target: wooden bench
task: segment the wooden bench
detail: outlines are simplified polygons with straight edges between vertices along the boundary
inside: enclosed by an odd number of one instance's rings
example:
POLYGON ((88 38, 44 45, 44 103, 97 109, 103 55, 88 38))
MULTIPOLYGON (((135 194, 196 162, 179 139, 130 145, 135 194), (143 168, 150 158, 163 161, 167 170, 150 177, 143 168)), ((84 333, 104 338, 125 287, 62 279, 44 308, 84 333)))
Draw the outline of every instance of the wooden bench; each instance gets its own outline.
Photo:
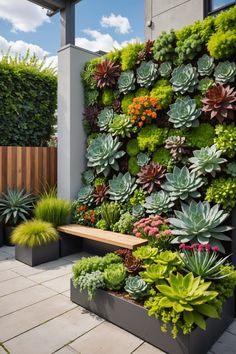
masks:
POLYGON ((74 224, 67 225, 58 227, 58 231, 69 235, 76 236, 87 239, 92 240, 99 242, 132 250, 140 246, 148 244, 148 240, 129 235, 117 233, 116 232, 106 231, 90 227, 83 226, 74 224))

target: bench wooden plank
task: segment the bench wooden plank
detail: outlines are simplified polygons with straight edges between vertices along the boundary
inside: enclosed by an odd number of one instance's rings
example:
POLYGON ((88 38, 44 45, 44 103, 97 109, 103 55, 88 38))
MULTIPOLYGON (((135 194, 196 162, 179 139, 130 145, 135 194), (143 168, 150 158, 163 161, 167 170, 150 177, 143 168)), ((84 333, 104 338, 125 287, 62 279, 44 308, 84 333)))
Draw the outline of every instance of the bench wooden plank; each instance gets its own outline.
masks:
POLYGON ((140 246, 147 244, 148 240, 135 237, 136 236, 127 235, 109 231, 106 231, 90 227, 83 226, 75 224, 69 224, 71 225, 66 225, 58 227, 58 231, 71 235, 80 237, 112 245, 129 249, 135 249, 140 246))

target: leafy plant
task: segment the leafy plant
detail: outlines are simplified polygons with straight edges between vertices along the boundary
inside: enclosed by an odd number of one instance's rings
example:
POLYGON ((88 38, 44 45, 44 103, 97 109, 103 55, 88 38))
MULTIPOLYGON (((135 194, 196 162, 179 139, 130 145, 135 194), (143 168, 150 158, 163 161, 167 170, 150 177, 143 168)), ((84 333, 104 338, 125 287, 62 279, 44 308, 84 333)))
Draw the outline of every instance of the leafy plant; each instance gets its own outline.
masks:
POLYGON ((144 206, 148 214, 158 214, 167 213, 174 205, 174 204, 168 193, 162 190, 161 191, 153 193, 145 199, 145 203, 144 206))
POLYGON ((160 188, 163 177, 164 179, 165 173, 166 171, 164 167, 160 165, 153 162, 151 162, 151 163, 147 165, 142 167, 140 171, 137 175, 138 176, 137 183, 138 184, 140 184, 143 188, 145 190, 150 194, 151 193, 155 190, 159 188, 160 188))
POLYGON ((154 62, 150 60, 151 61, 143 61, 137 70, 137 83, 142 87, 148 87, 152 85, 156 79, 158 74, 158 69, 157 71, 158 66, 154 62))
POLYGON ((57 241, 59 238, 57 232, 50 223, 40 220, 31 220, 23 223, 15 228, 11 236, 11 240, 13 244, 15 244, 26 247, 30 247, 30 248, 34 247, 43 246, 42 245, 57 241))
POLYGON ((134 251, 133 252, 133 256, 138 259, 142 261, 146 264, 152 263, 153 262, 155 258, 158 253, 158 249, 150 246, 149 245, 147 246, 142 246, 137 249, 134 251))
POLYGON ((161 63, 159 68, 158 71, 161 76, 162 77, 166 78, 169 77, 172 71, 172 65, 170 61, 166 61, 166 62, 161 63))
POLYGON ((130 139, 127 144, 127 146, 126 150, 128 155, 132 157, 136 156, 139 152, 140 150, 139 148, 137 139, 130 139))
POLYGON ((171 32, 162 32, 157 38, 154 42, 153 51, 153 55, 155 60, 159 62, 172 61, 175 59, 175 44, 176 36, 174 30, 169 31, 171 32))
POLYGON ((236 153, 236 128, 234 123, 227 125, 224 124, 218 125, 215 128, 216 138, 215 136, 214 142, 219 150, 220 150, 226 155, 230 158, 234 157, 236 153))
POLYGON ((137 157, 136 156, 132 156, 134 157, 129 158, 128 163, 128 171, 129 171, 131 175, 136 176, 140 170, 140 166, 139 168, 137 161, 137 157))
POLYGON ((121 136, 122 138, 126 137, 130 137, 130 134, 132 126, 129 116, 125 114, 114 114, 114 116, 110 124, 109 131, 112 135, 113 136, 121 136))
POLYGON ((197 127, 193 129, 192 129, 186 133, 187 145, 194 147, 200 148, 213 145, 214 141, 215 133, 214 127, 208 123, 202 123, 197 127))
POLYGON ((159 128, 155 125, 148 125, 141 129, 137 136, 138 145, 140 150, 143 151, 147 149, 148 149, 149 152, 153 152, 155 151, 157 146, 161 146, 164 142, 167 136, 167 129, 163 128, 159 128))
POLYGON ((140 271, 141 265, 142 264, 140 260, 136 258, 132 255, 132 252, 130 252, 126 254, 124 258, 124 264, 126 269, 128 273, 135 275, 136 274, 140 271))
POLYGON ((142 167, 148 164, 150 160, 150 155, 147 153, 139 153, 137 156, 137 162, 138 166, 142 167))
POLYGON ((148 89, 146 88, 145 88, 142 87, 138 89, 135 93, 135 97, 148 96, 150 95, 148 94, 150 94, 148 89))
POLYGON ((177 40, 176 46, 175 50, 178 55, 178 63, 182 63, 187 60, 193 60, 198 53, 202 50, 202 42, 203 42, 199 33, 193 33, 184 40, 177 40))
POLYGON ((122 100, 121 105, 123 113, 128 114, 128 110, 129 106, 132 104, 134 97, 135 99, 135 94, 132 92, 130 92, 126 94, 122 100))
POLYGON ((202 76, 209 76, 211 75, 213 71, 215 66, 214 61, 214 59, 206 54, 203 55, 203 56, 198 59, 197 63, 198 69, 198 73, 202 76))
POLYGON ((130 199, 129 198, 129 203, 133 206, 139 204, 143 205, 145 200, 145 196, 146 194, 144 190, 142 189, 144 188, 138 187, 134 192, 130 199))
POLYGON ((110 196, 110 199, 113 200, 121 202, 121 203, 126 201, 134 191, 136 187, 135 180, 135 178, 132 178, 129 172, 128 172, 123 175, 122 173, 119 173, 118 176, 113 176, 113 179, 109 181, 109 190, 108 192, 110 196))
POLYGON ((144 48, 144 44, 142 43, 133 43, 129 44, 122 50, 121 55, 121 62, 122 70, 124 71, 133 69, 138 59, 139 54, 142 49, 144 48))
POLYGON ((192 64, 188 64, 186 65, 182 65, 174 69, 173 73, 172 71, 172 76, 170 80, 171 83, 174 91, 183 94, 187 92, 193 92, 196 85, 197 85, 198 81, 198 77, 197 73, 196 68, 191 65, 192 64))
POLYGON ((112 229, 113 225, 119 220, 121 211, 120 212, 120 207, 116 202, 113 202, 109 203, 103 203, 100 208, 100 213, 102 218, 105 222, 107 229, 112 229))
POLYGON ((105 88, 106 87, 111 87, 115 86, 120 75, 120 65, 117 64, 109 60, 106 59, 102 61, 103 62, 97 64, 94 74, 94 78, 96 82, 97 87, 101 89, 105 88))
POLYGON ((173 104, 170 105, 170 109, 167 113, 169 117, 169 121, 174 124, 174 127, 178 129, 179 128, 184 128, 195 127, 199 125, 198 117, 201 115, 201 109, 197 108, 197 103, 195 99, 191 99, 189 96, 186 97, 178 100, 173 104))
POLYGON ((157 81, 156 85, 153 88, 150 93, 150 95, 158 100, 158 104, 160 105, 162 109, 167 109, 170 104, 171 104, 173 97, 173 92, 172 87, 169 82, 168 80, 163 79, 158 81, 157 81))
POLYGON ((129 212, 125 212, 127 213, 122 214, 119 220, 113 226, 113 231, 122 233, 123 234, 131 234, 132 232, 133 224, 135 220, 135 219, 129 212))
POLYGON ((135 76, 133 71, 130 70, 122 72, 118 81, 118 85, 119 89, 120 92, 126 94, 130 91, 133 91, 135 88, 135 80, 136 82, 135 76))
POLYGON ((210 54, 213 58, 218 59, 225 59, 231 57, 236 51, 236 34, 235 30, 228 30, 224 32, 218 31, 214 34, 213 34, 208 42, 207 47, 210 54))
POLYGON ((165 144, 165 148, 170 151, 170 153, 173 159, 177 161, 179 161, 181 160, 183 155, 186 153, 186 148, 185 150, 186 144, 186 139, 185 137, 177 136, 170 136, 166 139, 165 144))
POLYGON ((215 80, 218 83, 227 84, 225 83, 233 82, 236 75, 236 66, 235 62, 224 61, 226 62, 222 62, 217 65, 214 72, 215 80))
POLYGON ((105 288, 104 275, 102 271, 98 270, 91 273, 87 273, 83 272, 81 274, 74 285, 75 287, 79 287, 80 291, 86 290, 88 293, 88 299, 91 300, 92 300, 94 294, 98 288, 105 288))
POLYGON ((93 203, 94 197, 94 188, 92 186, 89 185, 81 187, 79 191, 77 196, 77 200, 80 204, 87 205, 91 205, 93 203))
POLYGON ((165 167, 166 167, 167 171, 169 171, 173 169, 173 161, 172 157, 170 153, 166 148, 162 147, 157 149, 156 149, 152 157, 152 161, 165 167))
POLYGON ((40 220, 45 221, 50 223, 56 228, 61 225, 67 224, 67 220, 71 211, 71 203, 68 201, 56 198, 44 197, 37 202, 35 209, 35 217, 40 220))
POLYGON ((211 185, 207 188, 206 193, 205 200, 216 203, 221 204, 224 209, 231 208, 229 209, 233 208, 236 204, 236 178, 234 177, 230 178, 226 178, 220 177, 220 178, 213 180, 211 185))
POLYGON ((98 116, 98 120, 97 124, 101 131, 108 131, 109 128, 113 118, 114 114, 114 113, 113 109, 108 108, 104 108, 99 114, 98 116))
POLYGON ((115 264, 112 264, 107 267, 104 272, 104 280, 107 288, 111 290, 119 290, 123 287, 126 276, 126 270, 123 264, 117 264, 119 263, 115 264))
POLYGON ((112 102, 113 102, 115 98, 114 95, 114 91, 111 89, 104 89, 102 95, 102 102, 104 106, 112 106, 112 102))
POLYGON ((136 300, 140 299, 146 296, 147 294, 147 285, 143 279, 139 276, 137 275, 133 277, 131 276, 129 276, 126 280, 125 286, 124 288, 126 292, 130 295, 130 297, 136 300))
POLYGON ((96 222, 97 216, 94 210, 90 209, 86 206, 85 205, 81 205, 78 201, 74 201, 72 204, 73 210, 73 222, 80 225, 89 226, 94 227, 96 222))

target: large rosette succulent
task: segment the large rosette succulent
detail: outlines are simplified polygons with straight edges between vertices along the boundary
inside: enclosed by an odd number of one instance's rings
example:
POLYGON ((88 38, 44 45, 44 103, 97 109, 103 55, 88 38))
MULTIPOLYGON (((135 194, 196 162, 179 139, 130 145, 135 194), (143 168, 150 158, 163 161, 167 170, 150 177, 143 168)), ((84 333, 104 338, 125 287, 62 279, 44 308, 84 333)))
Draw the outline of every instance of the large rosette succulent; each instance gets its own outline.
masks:
POLYGON ((198 118, 201 114, 201 109, 197 108, 197 103, 195 99, 191 99, 188 95, 187 97, 180 99, 178 99, 175 103, 170 105, 170 109, 167 113, 169 117, 169 121, 174 124, 175 129, 176 128, 182 128, 197 127, 199 124, 198 118))
POLYGON ((129 172, 128 172, 123 175, 122 173, 119 173, 118 176, 114 176, 112 180, 109 181, 109 188, 108 192, 111 200, 118 201, 121 203, 125 202, 132 194, 136 188, 135 179, 136 178, 132 178, 129 172))
POLYGON ((118 85, 119 89, 120 92, 126 94, 130 91, 133 91, 135 88, 135 76, 133 71, 129 70, 128 71, 122 72, 122 73, 118 81, 118 85))
POLYGON ((131 276, 130 276, 126 279, 126 283, 124 288, 126 292, 130 295, 130 297, 136 300, 141 298, 147 295, 147 283, 139 276, 137 275, 133 277, 131 276))
POLYGON ((214 63, 214 59, 206 54, 205 54, 200 58, 199 58, 197 63, 198 69, 198 73, 202 76, 208 76, 212 73, 215 66, 214 63))
POLYGON ((119 170, 119 166, 116 160, 124 156, 125 152, 123 151, 118 151, 122 144, 117 138, 113 138, 111 134, 105 135, 107 134, 101 134, 91 142, 87 149, 87 153, 86 156, 88 160, 87 166, 95 168, 98 174, 103 173, 106 177, 109 173, 111 168, 117 171, 119 170))
POLYGON ((224 84, 231 82, 233 82, 236 75, 236 64, 233 62, 226 61, 221 63, 220 63, 216 66, 214 74, 216 82, 224 84))
POLYGON ((110 124, 109 131, 113 136, 121 136, 123 139, 126 135, 126 137, 130 137, 130 132, 132 128, 132 125, 130 121, 130 117, 128 115, 124 114, 119 114, 121 115, 115 114, 110 124))
POLYGON ((197 85, 198 81, 197 73, 196 68, 191 65, 192 64, 189 64, 185 65, 180 65, 182 66, 176 68, 173 72, 170 81, 172 85, 174 91, 183 94, 187 92, 193 92, 196 85, 197 85))
POLYGON ((165 78, 169 77, 172 71, 172 66, 171 62, 167 61, 162 63, 161 63, 159 68, 158 70, 160 75, 165 78))
POLYGON ((137 70, 137 83, 142 87, 148 87, 152 85, 156 79, 157 77, 157 64, 151 61, 145 62, 147 61, 143 61, 137 70))
POLYGON ((204 182, 200 176, 198 176, 196 172, 190 172, 186 166, 181 169, 175 166, 172 173, 167 173, 166 176, 167 181, 161 186, 165 191, 169 192, 172 200, 175 200, 179 198, 183 200, 187 199, 189 197, 195 198, 200 197, 200 193, 197 190, 202 186, 204 182))
POLYGON ((152 193, 155 189, 160 188, 162 179, 164 178, 165 174, 166 171, 164 167, 154 162, 151 162, 151 163, 145 166, 143 166, 137 176, 138 176, 137 183, 141 185, 145 191, 146 190, 148 193, 152 193))
POLYGON ((94 198, 93 193, 94 190, 93 187, 88 185, 81 188, 78 193, 77 199, 81 204, 86 205, 91 205, 93 201, 94 198))
POLYGON ((156 214, 167 213, 174 205, 174 204, 170 197, 169 193, 166 192, 162 190, 161 191, 153 193, 145 199, 145 203, 144 206, 148 214, 156 214))
POLYGON ((121 70, 120 65, 113 62, 109 60, 106 59, 100 63, 96 66, 96 69, 94 74, 94 78, 97 84, 98 88, 102 89, 106 87, 111 87, 115 86, 118 78, 119 78, 121 70))
POLYGON ((105 108, 99 113, 98 117, 98 121, 97 125, 98 125, 101 131, 108 131, 110 125, 114 115, 114 113, 113 109, 108 108, 105 108))

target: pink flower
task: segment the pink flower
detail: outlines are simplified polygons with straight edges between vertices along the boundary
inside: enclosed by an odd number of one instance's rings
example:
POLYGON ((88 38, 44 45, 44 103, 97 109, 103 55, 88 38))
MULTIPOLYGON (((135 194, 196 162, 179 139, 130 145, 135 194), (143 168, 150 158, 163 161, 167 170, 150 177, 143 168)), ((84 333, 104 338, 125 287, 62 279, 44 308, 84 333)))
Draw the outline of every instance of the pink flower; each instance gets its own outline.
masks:
POLYGON ((154 226, 159 226, 161 224, 160 221, 152 221, 151 224, 151 226, 156 227, 154 226))
POLYGON ((149 232, 149 236, 153 236, 158 233, 159 229, 155 228, 152 228, 149 232))
POLYGON ((219 248, 215 246, 213 247, 212 248, 213 253, 214 252, 218 252, 219 250, 219 248))
POLYGON ((137 237, 141 237, 141 233, 139 232, 138 232, 134 235, 137 237))
POLYGON ((136 228, 134 229, 133 230, 133 234, 136 234, 138 231, 138 229, 136 228))
POLYGON ((147 225, 143 222, 139 224, 138 227, 139 228, 143 228, 147 225))
POLYGON ((163 234, 164 232, 164 235, 170 236, 168 235, 172 235, 172 231, 168 229, 169 230, 164 230, 163 234))
POLYGON ((147 232, 148 233, 152 228, 149 226, 147 226, 144 228, 144 232, 147 232))
POLYGON ((161 234, 156 234, 156 238, 160 238, 161 236, 161 234))
POLYGON ((180 244, 179 249, 185 249, 186 245, 187 244, 182 243, 184 244, 180 244))

